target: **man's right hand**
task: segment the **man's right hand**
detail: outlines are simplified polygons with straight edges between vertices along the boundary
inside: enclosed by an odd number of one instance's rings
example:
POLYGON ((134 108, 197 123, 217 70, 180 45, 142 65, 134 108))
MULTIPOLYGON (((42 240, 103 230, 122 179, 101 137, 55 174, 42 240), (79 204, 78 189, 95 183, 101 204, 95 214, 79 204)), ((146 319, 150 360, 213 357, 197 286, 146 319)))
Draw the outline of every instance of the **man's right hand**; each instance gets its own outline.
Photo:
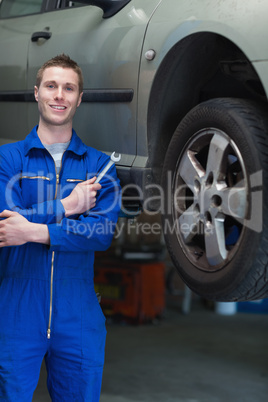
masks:
POLYGON ((90 179, 80 183, 76 185, 76 186, 72 191, 69 196, 61 200, 63 206, 65 210, 65 216, 67 217, 71 215, 79 214, 79 215, 93 208, 96 204, 96 199, 97 191, 101 189, 101 185, 99 183, 95 183, 96 177, 90 179))

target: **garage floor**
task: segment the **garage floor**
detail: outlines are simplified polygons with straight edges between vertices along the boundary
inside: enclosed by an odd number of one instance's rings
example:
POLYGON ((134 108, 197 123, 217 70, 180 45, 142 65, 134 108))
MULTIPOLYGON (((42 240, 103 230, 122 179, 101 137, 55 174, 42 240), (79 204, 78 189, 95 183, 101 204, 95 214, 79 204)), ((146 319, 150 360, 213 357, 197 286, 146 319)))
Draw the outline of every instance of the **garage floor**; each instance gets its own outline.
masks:
MULTIPOLYGON (((268 394, 268 315, 237 313, 231 316, 225 316, 217 314, 213 311, 203 307, 200 302, 194 302, 190 315, 182 315, 176 305, 172 304, 167 308, 165 316, 161 321, 150 324, 135 326, 119 324, 107 324, 108 334, 106 352, 106 363, 104 372, 101 402, 267 402, 268 394)), ((38 387, 35 393, 33 401, 38 402, 50 401, 46 388, 45 381, 46 372, 43 366, 38 387)))

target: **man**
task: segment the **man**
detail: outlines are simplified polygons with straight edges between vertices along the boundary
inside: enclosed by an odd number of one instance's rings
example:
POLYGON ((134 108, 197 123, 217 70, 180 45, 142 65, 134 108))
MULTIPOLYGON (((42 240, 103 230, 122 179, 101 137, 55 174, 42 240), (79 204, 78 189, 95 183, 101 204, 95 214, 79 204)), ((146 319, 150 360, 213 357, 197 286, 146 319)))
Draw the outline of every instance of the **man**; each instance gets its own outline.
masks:
POLYGON ((120 207, 119 202, 120 194, 119 185, 114 165, 99 183, 94 183, 97 175, 110 160, 106 155, 83 144, 72 128, 73 117, 82 100, 83 77, 79 66, 66 55, 60 55, 50 60, 42 66, 37 75, 35 95, 40 115, 39 123, 23 141, 0 147, 0 266, 0 400, 30 402, 37 385, 42 361, 44 356, 48 375, 47 382, 52 401, 99 401, 103 368, 106 331, 104 318, 94 290, 93 277, 94 251, 107 249, 111 242, 120 207))

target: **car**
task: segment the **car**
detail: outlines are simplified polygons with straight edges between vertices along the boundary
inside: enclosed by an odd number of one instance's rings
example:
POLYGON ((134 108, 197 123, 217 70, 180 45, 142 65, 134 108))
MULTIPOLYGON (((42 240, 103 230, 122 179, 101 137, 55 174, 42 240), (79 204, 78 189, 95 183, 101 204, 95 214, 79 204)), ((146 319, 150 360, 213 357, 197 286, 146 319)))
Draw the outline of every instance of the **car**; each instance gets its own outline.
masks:
POLYGON ((265 298, 268 294, 268 215, 267 211, 268 165, 268 115, 267 102, 268 80, 268 4, 266 0, 228 0, 214 2, 210 0, 90 0, 79 1, 45 0, 1 0, 0 5, 0 116, 1 144, 22 139, 38 121, 37 107, 33 94, 36 72, 43 62, 60 53, 65 53, 78 62, 84 73, 85 86, 82 105, 78 109, 73 125, 84 142, 109 154, 116 152, 122 156, 117 168, 123 190, 122 214, 132 216, 143 210, 151 214, 161 213, 163 231, 167 248, 180 276, 193 291, 208 299, 220 301, 239 301, 265 298))

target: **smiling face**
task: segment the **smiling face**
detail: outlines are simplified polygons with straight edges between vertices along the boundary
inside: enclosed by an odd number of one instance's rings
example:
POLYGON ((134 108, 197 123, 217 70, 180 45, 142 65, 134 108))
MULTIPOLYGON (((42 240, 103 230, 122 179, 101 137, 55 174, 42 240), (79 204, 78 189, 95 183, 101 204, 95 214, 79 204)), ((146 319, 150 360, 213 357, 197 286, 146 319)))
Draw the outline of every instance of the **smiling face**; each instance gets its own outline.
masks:
POLYGON ((72 121, 77 108, 81 104, 82 93, 79 93, 79 81, 77 73, 72 68, 50 67, 44 70, 43 76, 39 87, 35 86, 35 98, 38 103, 38 105, 40 116, 40 120, 39 124, 52 128, 58 126, 65 127, 69 129, 72 127, 72 121))

